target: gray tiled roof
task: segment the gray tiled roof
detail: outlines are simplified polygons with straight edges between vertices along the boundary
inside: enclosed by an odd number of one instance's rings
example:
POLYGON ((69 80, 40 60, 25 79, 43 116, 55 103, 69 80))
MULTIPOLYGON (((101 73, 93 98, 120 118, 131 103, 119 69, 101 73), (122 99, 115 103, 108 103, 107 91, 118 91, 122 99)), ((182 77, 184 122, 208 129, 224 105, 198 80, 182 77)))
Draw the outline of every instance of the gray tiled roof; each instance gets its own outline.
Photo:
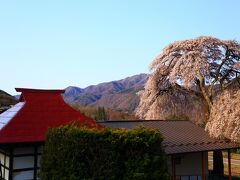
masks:
POLYGON ((139 121, 110 121, 100 122, 100 124, 107 127, 118 128, 127 128, 127 129, 136 127, 141 125, 145 127, 158 129, 160 131, 164 138, 163 144, 162 144, 166 154, 175 154, 180 153, 197 152, 204 151, 219 150, 236 148, 240 148, 240 144, 233 143, 228 140, 221 140, 210 137, 207 132, 204 131, 204 129, 197 126, 189 121, 172 121, 150 120, 143 120, 139 121))

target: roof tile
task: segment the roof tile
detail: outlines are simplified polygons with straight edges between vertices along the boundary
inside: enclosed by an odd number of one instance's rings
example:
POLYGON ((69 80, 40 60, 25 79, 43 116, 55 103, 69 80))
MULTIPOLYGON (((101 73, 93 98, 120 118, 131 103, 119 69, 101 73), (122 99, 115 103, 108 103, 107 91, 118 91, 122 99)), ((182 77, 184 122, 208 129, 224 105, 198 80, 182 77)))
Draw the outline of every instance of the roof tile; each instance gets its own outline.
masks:
POLYGON ((83 115, 77 111, 73 109, 63 101, 61 94, 65 90, 45 90, 23 89, 17 89, 18 91, 22 91, 21 102, 17 104, 6 112, 0 115, 0 144, 7 143, 35 142, 44 142, 46 134, 49 128, 56 127, 64 125, 71 123, 78 123, 78 122, 82 125, 86 123, 89 127, 96 126, 101 127, 97 124, 93 120, 83 115))
POLYGON ((178 121, 144 120, 138 121, 109 121, 101 122, 100 124, 107 127, 118 128, 133 128, 140 125, 145 127, 158 129, 160 131, 164 138, 162 145, 164 149, 167 154, 172 154, 192 152, 206 151, 226 149, 239 148, 240 144, 233 143, 228 140, 220 140, 210 137, 207 132, 204 131, 204 129, 197 126, 189 121, 178 121))

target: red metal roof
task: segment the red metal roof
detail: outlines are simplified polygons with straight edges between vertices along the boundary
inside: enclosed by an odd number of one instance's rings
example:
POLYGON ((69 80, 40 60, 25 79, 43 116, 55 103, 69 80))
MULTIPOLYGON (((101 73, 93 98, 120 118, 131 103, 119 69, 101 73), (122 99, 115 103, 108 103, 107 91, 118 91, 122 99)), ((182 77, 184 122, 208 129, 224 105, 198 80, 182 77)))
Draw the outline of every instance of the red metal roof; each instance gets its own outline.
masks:
POLYGON ((101 125, 99 125, 94 121, 75 110, 65 103, 61 95, 65 90, 46 90, 30 89, 16 88, 17 92, 22 92, 21 97, 21 101, 23 102, 23 106, 19 110, 8 122, 0 131, 0 143, 17 143, 40 142, 44 142, 45 140, 46 133, 50 127, 51 128, 61 126, 71 123, 73 124, 78 123, 82 125, 87 125, 90 127, 94 126, 101 127, 101 125))

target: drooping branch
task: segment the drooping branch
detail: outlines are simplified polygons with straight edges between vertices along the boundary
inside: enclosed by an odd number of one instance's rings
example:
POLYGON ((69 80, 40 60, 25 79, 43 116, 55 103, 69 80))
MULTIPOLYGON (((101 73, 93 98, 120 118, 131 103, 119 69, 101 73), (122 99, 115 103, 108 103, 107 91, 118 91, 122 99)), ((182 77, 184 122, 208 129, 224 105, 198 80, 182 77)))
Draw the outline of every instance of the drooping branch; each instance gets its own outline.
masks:
MULTIPOLYGON (((140 105, 138 109, 139 114, 143 114, 145 118, 148 117, 160 117, 159 114, 163 111, 173 111, 169 108, 162 107, 163 103, 158 100, 163 98, 161 97, 166 96, 168 84, 173 85, 177 84, 188 91, 190 95, 192 92, 201 93, 200 101, 204 101, 204 108, 208 109, 208 115, 211 111, 214 100, 218 94, 225 90, 225 88, 220 89, 219 86, 228 87, 236 82, 240 83, 239 75, 240 65, 239 59, 240 55, 240 43, 236 41, 221 40, 213 37, 203 36, 194 39, 179 41, 173 43, 164 48, 161 54, 156 57, 150 66, 151 70, 151 78, 150 77, 144 91, 141 95, 140 105)), ((176 107, 171 105, 172 101, 166 101, 170 103, 168 107, 176 107)), ((177 105, 181 106, 181 102, 177 105)), ((206 121, 209 120, 207 116, 206 121)))
POLYGON ((223 85, 223 89, 225 89, 234 84, 235 83, 240 82, 240 76, 238 76, 232 80, 228 83, 223 85))
POLYGON ((222 67, 226 62, 228 60, 229 52, 228 46, 225 46, 226 48, 225 56, 218 68, 216 72, 216 75, 209 88, 208 94, 209 92, 210 96, 211 98, 212 96, 213 91, 213 87, 214 87, 216 82, 219 81, 219 78, 222 67))

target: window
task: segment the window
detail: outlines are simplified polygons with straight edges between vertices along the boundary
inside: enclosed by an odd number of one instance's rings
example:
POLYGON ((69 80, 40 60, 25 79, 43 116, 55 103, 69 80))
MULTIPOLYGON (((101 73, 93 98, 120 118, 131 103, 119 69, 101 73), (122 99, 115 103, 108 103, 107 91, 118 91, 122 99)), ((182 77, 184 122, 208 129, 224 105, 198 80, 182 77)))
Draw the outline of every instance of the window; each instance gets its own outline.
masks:
POLYGON ((1 150, 0 151, 0 178, 4 180, 8 180, 9 178, 9 157, 7 153, 5 151, 1 150))
POLYGON ((13 180, 20 180, 29 179, 33 179, 34 173, 34 172, 32 169, 31 171, 27 171, 13 172, 13 180))

